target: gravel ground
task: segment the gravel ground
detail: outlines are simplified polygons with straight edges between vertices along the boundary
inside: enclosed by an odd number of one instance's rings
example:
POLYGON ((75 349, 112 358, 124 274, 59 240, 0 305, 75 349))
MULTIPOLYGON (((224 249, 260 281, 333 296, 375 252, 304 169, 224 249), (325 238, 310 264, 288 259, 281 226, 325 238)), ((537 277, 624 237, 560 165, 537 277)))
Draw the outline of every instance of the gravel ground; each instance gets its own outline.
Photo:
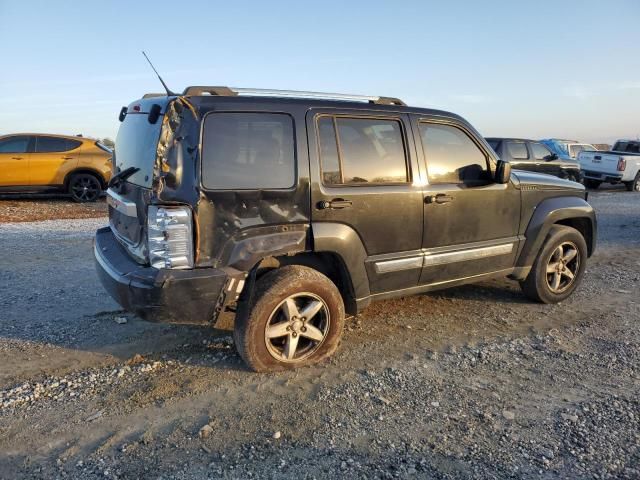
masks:
POLYGON ((5 194, 0 196, 0 223, 17 222, 29 222, 53 219, 68 219, 104 217, 107 213, 107 205, 104 199, 91 203, 79 204, 75 203, 67 196, 62 195, 24 194, 20 196, 5 194))
POLYGON ((125 313, 102 291, 93 272, 90 241, 94 230, 107 220, 68 220, 0 225, 0 247, 5 254, 0 262, 0 478, 413 478, 640 478, 640 339, 638 297, 640 282, 640 195, 615 191, 591 193, 590 200, 599 214, 599 244, 581 288, 568 300, 552 307, 528 302, 514 283, 502 280, 374 304, 362 314, 349 320, 338 355, 324 365, 276 375, 248 373, 235 352, 228 330, 152 324, 125 313))

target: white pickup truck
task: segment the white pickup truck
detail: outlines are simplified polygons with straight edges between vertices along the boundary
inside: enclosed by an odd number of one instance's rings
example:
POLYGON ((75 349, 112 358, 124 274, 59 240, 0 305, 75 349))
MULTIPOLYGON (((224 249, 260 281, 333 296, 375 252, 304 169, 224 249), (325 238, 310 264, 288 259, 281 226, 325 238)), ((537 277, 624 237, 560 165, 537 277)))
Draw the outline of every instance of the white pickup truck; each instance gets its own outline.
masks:
POLYGON ((578 158, 586 187, 595 189, 603 182, 614 184, 623 183, 629 191, 640 192, 640 140, 618 140, 610 151, 606 152, 594 151, 583 151, 579 153, 578 158))

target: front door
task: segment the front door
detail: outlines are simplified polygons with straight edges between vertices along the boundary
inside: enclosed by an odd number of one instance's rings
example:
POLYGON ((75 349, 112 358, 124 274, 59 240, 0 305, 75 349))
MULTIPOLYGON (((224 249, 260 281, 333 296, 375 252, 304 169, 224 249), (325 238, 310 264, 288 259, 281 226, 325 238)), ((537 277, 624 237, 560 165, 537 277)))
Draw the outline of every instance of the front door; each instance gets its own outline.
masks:
POLYGON ((541 172, 541 161, 536 161, 530 153, 526 142, 521 140, 504 140, 503 150, 504 154, 503 159, 508 160, 511 164, 513 169, 541 172))
POLYGON ((387 292, 417 286, 422 264, 421 247, 423 227, 422 202, 422 188, 415 179, 419 178, 418 166, 408 116, 403 114, 379 112, 369 114, 359 111, 313 110, 307 116, 310 151, 312 183, 312 223, 328 222, 348 227, 362 243, 366 252, 365 265, 371 293, 387 292))
POLYGON ((543 144, 536 142, 531 142, 530 147, 532 155, 535 161, 539 166, 539 172, 556 176, 560 176, 562 172, 560 166, 562 161, 558 159, 557 155, 555 155, 543 144))
POLYGON ((413 122, 421 141, 421 150, 426 166, 428 184, 425 188, 424 199, 424 228, 423 241, 424 265, 420 279, 422 285, 444 283, 505 270, 513 267, 519 242, 518 233, 520 213, 520 192, 511 184, 498 184, 493 181, 492 157, 487 147, 472 130, 461 122, 415 117, 413 122))
POLYGON ((32 137, 24 135, 18 135, 16 136, 11 136, 0 139, 0 187, 25 186, 29 186, 29 162, 30 158, 29 150, 32 137))
POLYGON ((46 136, 41 135, 36 137, 35 150, 30 163, 30 169, 31 185, 37 186, 60 185, 64 182, 65 175, 77 165, 80 141, 60 137, 46 136))

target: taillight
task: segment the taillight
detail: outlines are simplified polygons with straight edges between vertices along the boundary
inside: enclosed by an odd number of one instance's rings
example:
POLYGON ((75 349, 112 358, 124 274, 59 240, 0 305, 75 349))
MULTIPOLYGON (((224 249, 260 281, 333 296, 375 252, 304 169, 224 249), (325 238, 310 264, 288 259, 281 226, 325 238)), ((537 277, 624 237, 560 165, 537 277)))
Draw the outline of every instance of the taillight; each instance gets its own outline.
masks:
POLYGON ((189 207, 168 207, 148 206, 148 230, 147 234, 148 242, 149 258, 151 266, 158 268, 184 269, 193 268, 193 251, 192 214, 189 207))
POLYGON ((618 171, 624 171, 626 167, 626 160, 622 157, 620 157, 618 161, 617 168, 618 171))

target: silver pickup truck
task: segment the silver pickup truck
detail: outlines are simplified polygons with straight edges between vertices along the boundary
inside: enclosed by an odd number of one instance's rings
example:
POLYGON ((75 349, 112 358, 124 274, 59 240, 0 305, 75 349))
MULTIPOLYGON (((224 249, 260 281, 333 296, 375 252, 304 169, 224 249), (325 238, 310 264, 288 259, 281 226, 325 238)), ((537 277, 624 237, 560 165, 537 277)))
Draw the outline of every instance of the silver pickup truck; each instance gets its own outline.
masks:
POLYGON ((594 151, 581 151, 578 158, 586 187, 595 189, 605 182, 613 184, 623 183, 629 191, 640 192, 640 140, 618 140, 610 151, 606 152, 594 151))

